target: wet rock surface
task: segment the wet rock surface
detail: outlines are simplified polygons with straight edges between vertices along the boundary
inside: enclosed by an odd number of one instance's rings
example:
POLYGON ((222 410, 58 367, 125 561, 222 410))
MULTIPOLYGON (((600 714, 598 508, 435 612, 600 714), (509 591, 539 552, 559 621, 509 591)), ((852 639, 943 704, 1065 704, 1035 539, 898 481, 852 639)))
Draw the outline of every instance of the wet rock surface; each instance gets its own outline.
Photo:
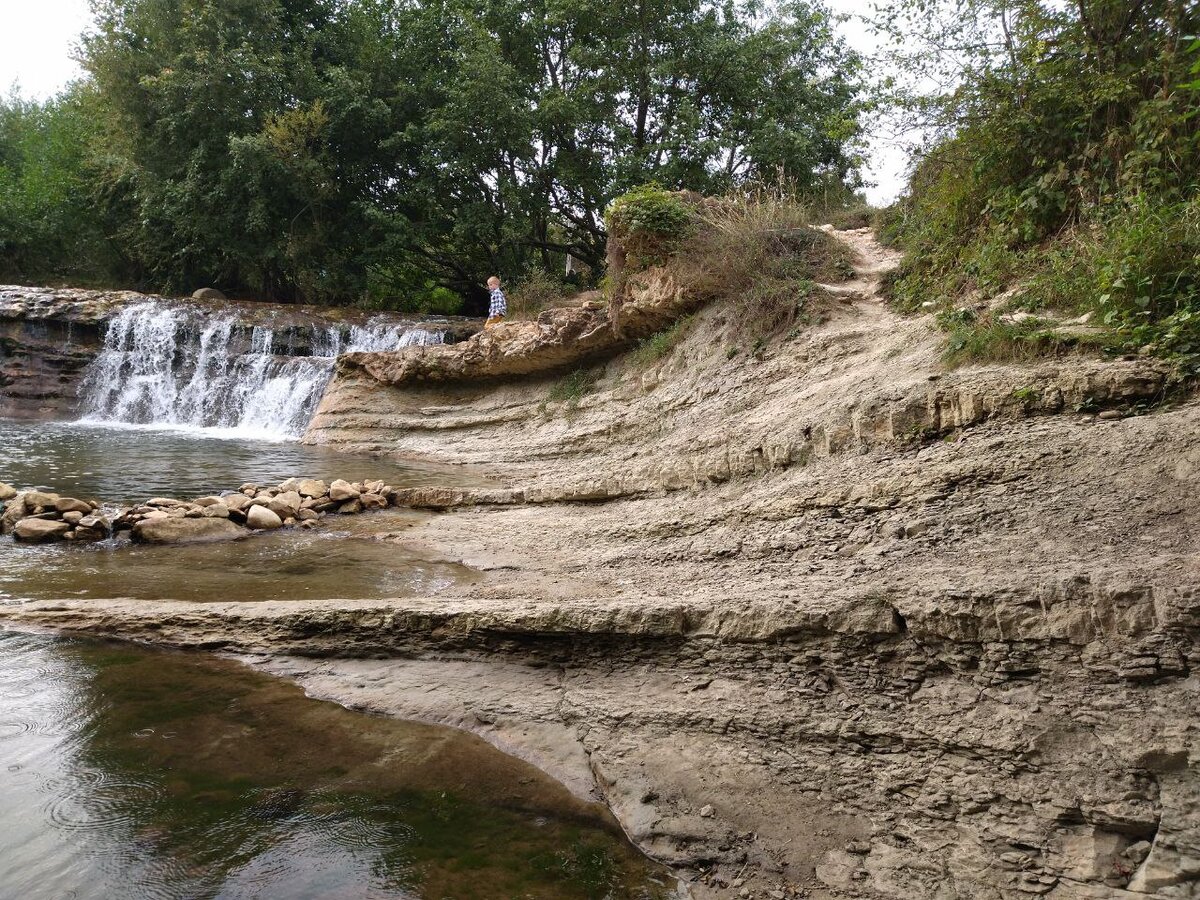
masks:
MULTIPOLYGON (((169 304, 184 303, 206 315, 233 317, 248 334, 255 327, 271 328, 282 348, 295 355, 311 354, 314 334, 332 327, 366 326, 379 315, 360 310, 285 304, 231 301, 210 293, 184 300, 132 292, 0 285, 0 412, 2 416, 28 418, 71 418, 78 414, 78 390, 84 371, 102 349, 108 322, 128 306, 150 302, 169 304)), ((479 330, 482 322, 458 317, 439 317, 420 320, 440 332, 448 343, 464 340, 479 330)))
MULTIPOLYGON (((695 898, 879 898, 1115 900, 1200 894, 1200 451, 1200 401, 1186 394, 1163 406, 1168 374, 1153 362, 1083 357, 946 370, 931 322, 897 317, 873 299, 871 281, 883 257, 865 235, 847 234, 864 251, 863 278, 830 300, 819 323, 774 341, 755 357, 738 345, 728 310, 704 308, 681 344, 652 364, 612 363, 574 405, 548 398, 551 378, 386 383, 359 364, 343 368, 327 394, 310 439, 482 465, 506 483, 497 489, 415 488, 394 492, 389 502, 441 511, 412 524, 404 541, 452 552, 486 576, 427 599, 292 603, 171 604, 62 600, 0 610, 8 621, 233 652, 352 707, 466 727, 551 772, 579 793, 604 798, 638 845, 688 874, 695 898)), ((328 504, 360 504, 380 491, 353 483, 328 504)))

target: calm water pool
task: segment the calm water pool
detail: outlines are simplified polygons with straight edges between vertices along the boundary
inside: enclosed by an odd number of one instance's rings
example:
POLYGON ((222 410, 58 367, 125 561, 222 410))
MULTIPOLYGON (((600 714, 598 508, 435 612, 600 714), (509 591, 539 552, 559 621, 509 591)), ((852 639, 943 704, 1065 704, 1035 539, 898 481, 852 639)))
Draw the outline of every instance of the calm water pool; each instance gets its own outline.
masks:
POLYGON ((21 489, 38 488, 113 504, 130 504, 157 496, 188 498, 236 488, 247 481, 269 486, 292 476, 350 480, 381 479, 395 485, 417 486, 438 483, 471 483, 469 474, 448 468, 412 465, 376 456, 347 454, 321 447, 213 436, 214 432, 66 423, 13 421, 0 418, 0 481, 21 489))
MULTIPOLYGON (((0 602, 86 597, 215 601, 379 598, 430 595, 473 574, 470 570, 448 559, 432 559, 405 546, 402 533, 413 514, 394 510, 361 516, 331 519, 318 531, 288 530, 228 543, 181 546, 131 546, 125 541, 83 546, 56 545, 24 546, 0 538, 0 602)), ((37 487, 117 506, 159 496, 188 498, 238 487, 247 480, 268 486, 293 475, 322 478, 381 479, 398 486, 471 482, 471 475, 446 469, 409 465, 380 457, 345 454, 319 447, 215 438, 206 434, 61 423, 31 423, 0 420, 0 481, 23 489, 37 487)))
POLYGON ((141 898, 271 898, 280 900, 390 898, 489 900, 503 898, 667 898, 669 877, 635 851, 601 807, 580 801, 543 773, 460 731, 363 715, 305 697, 298 687, 226 660, 0 631, 0 897, 28 900, 137 900, 141 898))

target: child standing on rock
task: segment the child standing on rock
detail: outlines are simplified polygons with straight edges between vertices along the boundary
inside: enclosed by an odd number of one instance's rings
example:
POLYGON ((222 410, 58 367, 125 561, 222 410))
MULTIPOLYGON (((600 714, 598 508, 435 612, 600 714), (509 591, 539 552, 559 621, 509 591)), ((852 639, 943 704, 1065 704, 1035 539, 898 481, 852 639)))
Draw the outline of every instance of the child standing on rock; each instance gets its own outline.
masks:
POLYGON ((506 316, 507 310, 506 298, 501 288, 501 282, 499 276, 491 276, 487 282, 490 295, 489 314, 485 324, 485 328, 490 328, 502 322, 506 316))

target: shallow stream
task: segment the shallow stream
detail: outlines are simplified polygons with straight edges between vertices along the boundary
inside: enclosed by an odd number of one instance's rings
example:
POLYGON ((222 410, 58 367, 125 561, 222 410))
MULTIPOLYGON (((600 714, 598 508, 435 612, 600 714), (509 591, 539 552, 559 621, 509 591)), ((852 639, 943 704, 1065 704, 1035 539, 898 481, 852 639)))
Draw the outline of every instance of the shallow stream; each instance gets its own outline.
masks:
MULTIPOLYGON (((669 877, 636 852, 602 806, 581 801, 536 769, 461 731, 359 714, 305 697, 299 688, 228 660, 0 630, 0 898, 67 900, 195 898, 498 900, 512 898, 666 898, 669 877)), ((473 572, 406 548, 402 533, 415 514, 393 510, 325 521, 320 530, 278 532, 220 544, 160 547, 119 544, 22 546, 0 537, 0 604, 36 599, 124 597, 199 601, 428 596, 473 572)), ((193 497, 254 482, 267 485, 294 475, 355 480, 379 478, 397 486, 462 481, 463 475, 315 448, 176 431, 0 421, 0 480, 22 489, 38 487, 118 506, 156 496, 193 497)))
MULTIPOLYGON (((111 541, 89 546, 21 546, 0 539, 0 602, 74 597, 194 600, 198 601, 383 598, 431 594, 473 573, 461 565, 412 551, 399 539, 386 539, 404 528, 412 514, 392 510, 371 515, 330 519, 321 530, 276 532, 237 542, 183 546, 133 546, 111 541)), ((0 481, 21 489, 40 488, 116 506, 159 496, 186 498, 238 488, 244 481, 273 485, 293 475, 328 479, 381 479, 398 487, 467 480, 466 474, 407 464, 380 457, 348 454, 287 442, 271 443, 204 432, 59 423, 12 422, 0 419, 0 481)))
POLYGON ((646 898, 668 896, 666 877, 630 847, 603 808, 582 802, 539 771, 460 731, 365 715, 308 698, 294 685, 216 658, 0 631, 0 897, 28 900, 137 900, 141 898, 270 898, 276 900, 395 898, 646 898))

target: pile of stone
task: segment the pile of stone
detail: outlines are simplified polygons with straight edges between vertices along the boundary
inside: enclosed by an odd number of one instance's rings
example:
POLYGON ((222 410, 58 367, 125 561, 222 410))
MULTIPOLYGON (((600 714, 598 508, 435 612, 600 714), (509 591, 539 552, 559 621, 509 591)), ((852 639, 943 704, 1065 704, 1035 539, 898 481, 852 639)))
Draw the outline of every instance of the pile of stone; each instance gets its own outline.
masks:
POLYGON ((106 539, 111 534, 111 523, 100 511, 98 503, 39 491, 18 492, 8 485, 0 483, 0 505, 4 509, 0 519, 0 534, 12 533, 15 540, 32 543, 42 543, 54 541, 71 541, 92 542, 106 539))
POLYGON ((352 514, 399 505, 400 492, 381 481, 355 482, 291 478, 272 488, 246 483, 237 491, 186 500, 158 497, 119 512, 111 520, 101 514, 98 503, 36 491, 20 492, 0 483, 0 501, 4 508, 0 520, 0 534, 11 534, 15 540, 32 543, 102 540, 121 532, 129 532, 132 540, 145 543, 187 543, 236 539, 252 532, 291 527, 313 528, 329 514, 352 514))

